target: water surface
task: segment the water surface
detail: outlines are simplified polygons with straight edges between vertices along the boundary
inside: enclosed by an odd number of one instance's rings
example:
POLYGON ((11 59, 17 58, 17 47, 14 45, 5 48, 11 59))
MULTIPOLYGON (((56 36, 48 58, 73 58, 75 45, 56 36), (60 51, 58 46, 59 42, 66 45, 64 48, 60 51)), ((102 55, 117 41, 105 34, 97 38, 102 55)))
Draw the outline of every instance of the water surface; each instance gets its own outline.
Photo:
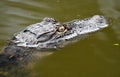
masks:
POLYGON ((23 29, 30 24, 37 23, 35 22, 39 22, 45 17, 52 17, 62 22, 66 22, 75 19, 80 19, 93 16, 93 15, 98 14, 105 16, 108 20, 110 25, 109 27, 98 32, 94 33, 90 36, 76 43, 66 47, 53 54, 46 57, 36 63, 34 68, 32 72, 33 74, 35 73, 37 77, 120 77, 120 4, 120 0, 3 0, 1 1, 0 2, 0 49, 2 50, 6 43, 6 40, 10 38, 14 33, 18 32, 23 29))

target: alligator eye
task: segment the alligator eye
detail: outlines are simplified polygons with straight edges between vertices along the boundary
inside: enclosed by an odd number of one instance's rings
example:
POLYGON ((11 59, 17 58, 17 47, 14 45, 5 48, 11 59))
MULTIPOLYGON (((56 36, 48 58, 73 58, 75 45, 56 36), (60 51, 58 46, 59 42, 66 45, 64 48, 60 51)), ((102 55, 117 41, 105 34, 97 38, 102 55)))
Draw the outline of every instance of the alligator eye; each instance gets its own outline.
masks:
POLYGON ((63 32, 67 29, 63 26, 60 26, 58 29, 58 32, 63 32))

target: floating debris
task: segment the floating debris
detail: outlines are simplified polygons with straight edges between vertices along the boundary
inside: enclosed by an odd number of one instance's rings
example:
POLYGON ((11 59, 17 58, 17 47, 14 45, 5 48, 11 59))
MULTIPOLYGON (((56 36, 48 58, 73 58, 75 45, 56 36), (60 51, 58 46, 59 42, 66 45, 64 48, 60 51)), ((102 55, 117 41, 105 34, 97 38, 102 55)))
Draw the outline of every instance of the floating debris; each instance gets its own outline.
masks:
POLYGON ((118 43, 116 43, 112 45, 116 46, 120 46, 120 44, 118 43))

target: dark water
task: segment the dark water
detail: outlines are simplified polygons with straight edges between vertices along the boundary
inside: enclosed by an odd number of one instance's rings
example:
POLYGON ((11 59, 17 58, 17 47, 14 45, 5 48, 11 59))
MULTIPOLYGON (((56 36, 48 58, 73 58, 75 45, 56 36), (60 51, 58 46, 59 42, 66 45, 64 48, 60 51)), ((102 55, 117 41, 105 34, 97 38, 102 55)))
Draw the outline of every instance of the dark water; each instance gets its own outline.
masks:
POLYGON ((53 54, 46 57, 41 60, 35 64, 35 66, 31 72, 33 73, 31 74, 36 74, 36 77, 120 77, 120 0, 1 0, 0 3, 0 49, 2 50, 6 43, 6 40, 10 38, 14 33, 18 32, 22 29, 23 29, 30 24, 35 23, 40 21, 45 17, 52 17, 62 22, 64 22, 79 18, 83 18, 90 17, 96 14, 99 14, 105 16, 109 21, 110 26, 107 28, 100 31, 96 33, 94 33, 90 36, 76 43, 66 47, 53 54))

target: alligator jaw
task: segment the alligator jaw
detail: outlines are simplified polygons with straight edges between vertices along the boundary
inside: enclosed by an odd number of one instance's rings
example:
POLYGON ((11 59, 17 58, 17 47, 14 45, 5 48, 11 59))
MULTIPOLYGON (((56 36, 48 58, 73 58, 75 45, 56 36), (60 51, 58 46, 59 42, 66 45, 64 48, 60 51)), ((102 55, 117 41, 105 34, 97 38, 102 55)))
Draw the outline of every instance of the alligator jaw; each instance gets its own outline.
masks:
POLYGON ((70 39, 76 37, 80 37, 82 35, 90 33, 95 32, 104 28, 108 26, 108 22, 107 21, 103 16, 96 15, 91 18, 87 18, 82 20, 74 20, 70 22, 64 23, 69 26, 71 30, 70 29, 67 33, 69 34, 70 32, 71 34, 66 36, 65 38, 69 40, 70 39))

